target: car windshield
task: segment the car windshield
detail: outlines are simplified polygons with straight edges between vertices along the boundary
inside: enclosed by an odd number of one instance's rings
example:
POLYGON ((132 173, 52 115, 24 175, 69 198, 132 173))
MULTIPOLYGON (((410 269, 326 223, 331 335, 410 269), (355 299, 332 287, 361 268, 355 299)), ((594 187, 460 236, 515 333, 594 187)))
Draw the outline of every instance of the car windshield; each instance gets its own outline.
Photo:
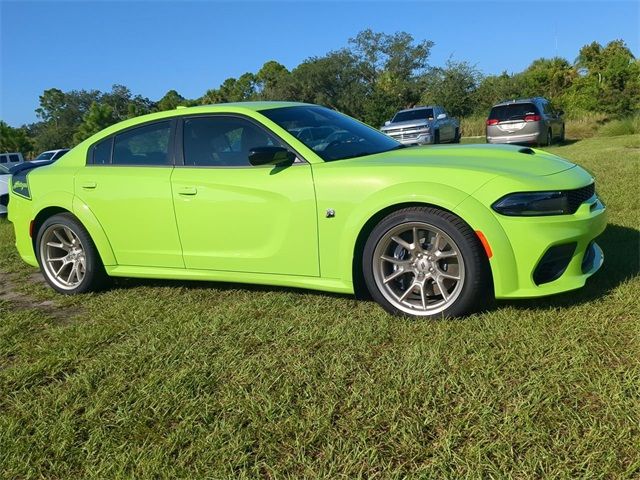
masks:
POLYGON ((493 107, 489 115, 489 119, 495 119, 499 121, 516 120, 521 120, 528 115, 539 115, 537 107, 531 103, 516 103, 514 104, 504 105, 493 107))
POLYGON ((33 160, 47 160, 51 159, 54 156, 55 152, 51 151, 47 151, 49 152, 44 152, 42 153, 37 157, 33 160))
POLYGON ((385 152, 403 147, 403 145, 384 134, 347 116, 324 107, 314 106, 293 106, 264 110, 260 113, 288 131, 309 148, 318 154, 325 161, 339 160, 385 152))
POLYGON ((392 123, 398 122, 402 122, 414 120, 418 120, 433 119, 434 117, 433 109, 429 108, 420 108, 411 110, 398 112, 393 118, 392 123))

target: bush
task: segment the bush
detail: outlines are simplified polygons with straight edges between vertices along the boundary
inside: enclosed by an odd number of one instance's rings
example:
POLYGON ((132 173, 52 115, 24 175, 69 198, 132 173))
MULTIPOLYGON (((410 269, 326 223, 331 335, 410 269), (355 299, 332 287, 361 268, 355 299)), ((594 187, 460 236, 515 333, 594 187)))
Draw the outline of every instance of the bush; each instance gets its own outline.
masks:
POLYGON ((565 132, 566 138, 577 139, 582 139, 596 136, 600 127, 608 120, 605 114, 595 115, 591 114, 579 117, 570 117, 565 119, 565 132))
POLYGON ((461 135, 464 137, 485 136, 486 116, 472 116, 468 117, 460 118, 460 123, 461 135))
POLYGON ((634 116, 612 121, 602 125, 598 131, 598 136, 609 136, 628 135, 640 133, 640 115, 634 116))

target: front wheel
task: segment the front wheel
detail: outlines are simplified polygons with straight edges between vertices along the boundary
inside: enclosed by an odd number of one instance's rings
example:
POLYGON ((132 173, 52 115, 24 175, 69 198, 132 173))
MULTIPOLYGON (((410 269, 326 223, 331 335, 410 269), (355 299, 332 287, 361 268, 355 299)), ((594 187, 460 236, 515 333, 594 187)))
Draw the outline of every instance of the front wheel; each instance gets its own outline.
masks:
POLYGON ((460 129, 456 127, 453 142, 454 143, 460 143, 461 137, 460 129))
POLYGON ((412 207, 397 211, 387 216, 373 229, 365 245, 363 253, 363 271, 365 282, 373 298, 388 312, 397 315, 432 318, 447 316, 460 316, 476 311, 492 299, 491 278, 488 262, 477 236, 463 220, 449 212, 427 207, 412 207))
POLYGON ((44 277, 48 284, 60 293, 71 294, 81 293, 101 289, 106 283, 107 277, 96 248, 87 231, 72 214, 62 213, 53 216, 47 219, 38 230, 36 241, 36 251, 37 259, 44 277))

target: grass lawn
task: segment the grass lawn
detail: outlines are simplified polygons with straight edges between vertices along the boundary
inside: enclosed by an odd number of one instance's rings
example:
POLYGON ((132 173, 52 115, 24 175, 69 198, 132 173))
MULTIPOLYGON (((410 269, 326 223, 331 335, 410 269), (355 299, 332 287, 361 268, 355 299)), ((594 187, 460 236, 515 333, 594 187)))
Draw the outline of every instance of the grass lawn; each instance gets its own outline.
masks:
POLYGON ((125 280, 103 293, 64 298, 44 286, 35 270, 22 264, 14 250, 11 224, 0 220, 0 475, 6 478, 111 478, 115 477, 268 478, 401 478, 637 478, 640 474, 640 275, 639 259, 640 135, 590 139, 548 149, 587 167, 597 178, 597 189, 609 208, 610 224, 601 239, 606 263, 583 290, 535 301, 500 302, 493 311, 459 320, 415 321, 393 318, 372 302, 356 301, 350 297, 284 289, 221 284, 125 280))

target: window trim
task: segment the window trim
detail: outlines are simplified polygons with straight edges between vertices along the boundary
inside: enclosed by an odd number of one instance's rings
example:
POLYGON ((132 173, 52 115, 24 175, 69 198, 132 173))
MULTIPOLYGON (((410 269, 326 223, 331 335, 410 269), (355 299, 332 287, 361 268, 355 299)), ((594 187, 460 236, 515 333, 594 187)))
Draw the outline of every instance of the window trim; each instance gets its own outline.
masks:
POLYGON ((185 165, 184 160, 184 121, 196 118, 225 117, 238 118, 245 120, 262 129, 267 133, 280 141, 289 150, 295 154, 298 162, 294 162, 291 166, 308 165, 309 163, 302 155, 279 135, 265 125, 253 118, 247 115, 237 113, 225 112, 207 113, 186 115, 182 115, 177 118, 177 122, 175 140, 175 166, 183 168, 224 169, 274 168, 274 165, 265 165, 255 166, 251 165, 235 166, 193 165, 185 165))
POLYGON ((85 166, 96 167, 135 167, 158 168, 165 168, 169 167, 173 168, 176 164, 176 140, 177 118, 168 118, 152 120, 127 127, 102 138, 93 143, 88 147, 85 162, 85 166), (130 131, 158 123, 169 123, 170 130, 169 135, 168 152, 169 162, 163 165, 113 164, 113 158, 115 142, 115 138, 119 135, 126 133, 130 131), (106 140, 111 140, 111 150, 108 164, 97 164, 93 163, 93 157, 96 146, 106 140))

